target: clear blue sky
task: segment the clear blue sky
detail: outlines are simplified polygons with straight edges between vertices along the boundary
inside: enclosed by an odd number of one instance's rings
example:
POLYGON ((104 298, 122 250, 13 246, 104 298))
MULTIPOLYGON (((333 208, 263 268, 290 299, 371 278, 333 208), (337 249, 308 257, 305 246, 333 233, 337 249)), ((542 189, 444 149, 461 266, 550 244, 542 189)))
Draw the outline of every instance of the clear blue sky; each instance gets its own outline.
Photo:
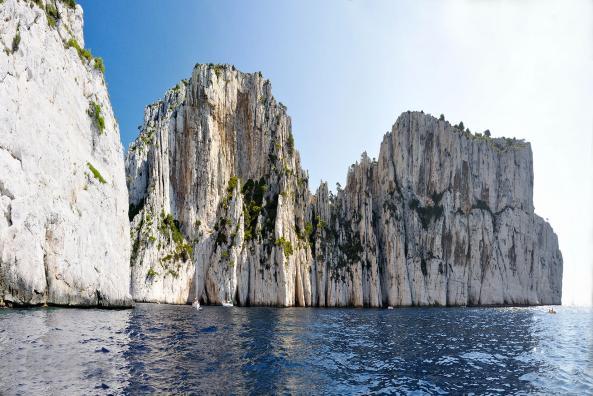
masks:
POLYGON ((161 98, 166 90, 184 78, 188 78, 195 63, 230 63, 247 72, 260 71, 271 80, 275 97, 286 105, 293 121, 293 130, 304 168, 310 170, 310 187, 313 191, 321 180, 344 183, 347 168, 366 150, 372 158, 378 154, 380 141, 402 111, 420 109, 438 116, 442 112, 453 124, 461 121, 473 131, 491 130, 495 136, 521 137, 531 141, 534 152, 535 184, 534 199, 537 213, 549 219, 558 234, 565 261, 564 303, 590 303, 593 278, 593 113, 593 2, 587 0, 567 2, 547 1, 364 1, 347 0, 317 1, 79 0, 85 11, 86 46, 105 59, 107 83, 125 147, 135 138, 145 105, 161 98))

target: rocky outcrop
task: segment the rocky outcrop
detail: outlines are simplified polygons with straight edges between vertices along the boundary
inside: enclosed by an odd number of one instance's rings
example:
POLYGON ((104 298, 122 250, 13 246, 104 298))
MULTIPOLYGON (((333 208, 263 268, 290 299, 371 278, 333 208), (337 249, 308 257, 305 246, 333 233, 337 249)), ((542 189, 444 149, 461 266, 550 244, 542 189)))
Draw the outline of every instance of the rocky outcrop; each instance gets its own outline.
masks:
POLYGON ((562 260, 556 236, 549 225, 533 212, 532 194, 533 186, 532 152, 529 143, 512 139, 493 139, 480 134, 474 135, 447 122, 419 112, 408 112, 401 115, 382 143, 378 160, 371 160, 364 154, 359 162, 349 169, 346 187, 329 197, 326 187, 319 189, 313 211, 316 232, 314 240, 316 267, 322 269, 316 281, 320 288, 314 300, 319 305, 352 305, 361 306, 545 304, 559 304, 561 299, 562 260))
POLYGON ((117 123, 113 115, 103 75, 103 62, 84 49, 82 9, 71 1, 40 0, 36 1, 6 0, 0 4, 0 143, 0 304, 45 304, 121 307, 131 305, 129 263, 129 223, 127 217, 128 200, 125 179, 123 155, 117 123))
POLYGON ((307 241, 297 238, 305 223, 305 211, 309 198, 306 174, 302 171, 291 133, 290 121, 285 108, 272 97, 270 83, 259 74, 243 74, 231 67, 197 65, 189 81, 184 81, 168 92, 163 100, 147 107, 140 135, 129 149, 126 163, 130 196, 130 213, 132 220, 132 293, 135 300, 181 303, 191 301, 197 296, 205 302, 217 304, 231 299, 240 304, 275 305, 304 305, 303 290, 303 271, 311 261, 307 241))
POLYGON ((385 137, 377 161, 365 156, 349 169, 346 187, 333 194, 323 182, 314 196, 308 192, 308 175, 301 168, 285 107, 273 99, 270 83, 259 74, 245 74, 228 65, 196 65, 191 78, 167 92, 163 100, 147 107, 139 138, 131 145, 126 159, 132 227, 132 294, 136 300, 184 304, 197 298, 204 303, 218 304, 228 300, 240 305, 329 306, 559 304, 561 296, 562 259, 553 229, 532 211, 533 170, 530 144, 517 140, 476 135, 419 111, 403 113, 385 137))

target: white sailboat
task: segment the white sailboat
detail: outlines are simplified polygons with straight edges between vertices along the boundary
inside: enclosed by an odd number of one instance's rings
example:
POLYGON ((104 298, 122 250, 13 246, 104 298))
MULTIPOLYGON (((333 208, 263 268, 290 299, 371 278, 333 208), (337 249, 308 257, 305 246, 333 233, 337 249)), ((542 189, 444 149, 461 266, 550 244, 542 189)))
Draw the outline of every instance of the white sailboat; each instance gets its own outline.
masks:
MULTIPOLYGON (((225 307, 233 307, 233 304, 232 299, 227 299, 227 300, 222 302, 222 306, 225 307)), ((228 294, 232 294, 230 292, 230 281, 227 281, 227 290, 228 294)))
POLYGON ((203 308, 201 306, 198 299, 196 299, 192 304, 192 305, 195 309, 199 311, 200 310, 203 308))

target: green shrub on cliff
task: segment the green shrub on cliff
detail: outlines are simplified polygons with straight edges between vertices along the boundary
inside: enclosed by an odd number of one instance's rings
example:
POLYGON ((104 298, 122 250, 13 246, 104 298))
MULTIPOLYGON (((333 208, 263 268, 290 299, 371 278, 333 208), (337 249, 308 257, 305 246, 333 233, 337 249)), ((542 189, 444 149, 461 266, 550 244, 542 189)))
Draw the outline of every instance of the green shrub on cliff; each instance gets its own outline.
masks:
POLYGON ((105 73, 105 67, 103 59, 100 57, 93 58, 93 56, 90 50, 81 47, 77 41, 73 38, 71 38, 67 41, 66 46, 68 48, 75 48, 81 60, 89 62, 93 61, 93 67, 97 70, 102 71, 100 72, 105 73))
POLYGON ((161 222, 159 228, 163 235, 168 236, 170 231, 171 237, 176 244, 182 244, 184 238, 179 228, 178 223, 171 214, 163 215, 162 213, 161 218, 161 222))
POLYGON ((220 78, 222 73, 224 70, 224 65, 220 64, 209 64, 209 65, 213 70, 218 78, 220 78))
POLYGON ((237 176, 232 176, 229 181, 228 183, 227 192, 232 194, 233 190, 237 187, 238 183, 238 179, 239 180, 237 176))
POLYGON ((89 162, 87 162, 87 166, 92 173, 95 178, 102 184, 105 184, 106 182, 106 181, 97 169, 89 162))
POLYGON ((275 243, 278 246, 282 247, 284 253, 287 257, 293 254, 293 248, 291 242, 283 237, 278 238, 275 243))
POLYGON ((60 17, 57 9, 53 3, 49 2, 45 5, 46 18, 49 26, 53 28, 54 27, 56 27, 57 21, 60 17))
POLYGON ((250 240, 255 237, 258 219, 262 211, 263 199, 268 187, 263 178, 257 181, 250 179, 242 186, 242 193, 244 197, 243 202, 244 228, 244 235, 246 240, 250 240))
POLYGON ((91 102, 89 106, 89 108, 88 113, 97 129, 98 129, 100 134, 104 133, 105 125, 105 120, 101 113, 101 109, 100 105, 95 102, 91 102))
POLYGON ((76 6, 76 1, 74 0, 61 0, 66 6, 72 9, 74 9, 76 6))
POLYGON ((305 225, 305 234, 307 238, 311 238, 311 237, 313 234, 313 225, 311 222, 307 222, 305 225))
POLYGON ((287 141, 287 145, 289 153, 292 154, 294 150, 294 138, 291 132, 289 132, 289 135, 287 141))
POLYGON ((18 28, 16 34, 13 39, 12 44, 12 51, 13 53, 17 51, 21 40, 20 32, 18 28))
MULTIPOLYGON (((11 47, 12 53, 14 53, 18 50, 20 42, 21 42, 20 27, 20 21, 17 26, 16 32, 14 37, 13 38, 11 47)), ((6 48, 5 47, 5 53, 9 56, 11 52, 10 49, 6 48)))
POLYGON ((105 73, 105 68, 103 60, 101 57, 97 57, 94 61, 94 68, 97 70, 101 71, 101 73, 105 73))
POLYGON ((91 61, 92 59, 92 55, 89 50, 82 48, 74 38, 70 38, 67 42, 66 46, 68 47, 66 48, 74 48, 77 50, 79 57, 83 60, 91 61))

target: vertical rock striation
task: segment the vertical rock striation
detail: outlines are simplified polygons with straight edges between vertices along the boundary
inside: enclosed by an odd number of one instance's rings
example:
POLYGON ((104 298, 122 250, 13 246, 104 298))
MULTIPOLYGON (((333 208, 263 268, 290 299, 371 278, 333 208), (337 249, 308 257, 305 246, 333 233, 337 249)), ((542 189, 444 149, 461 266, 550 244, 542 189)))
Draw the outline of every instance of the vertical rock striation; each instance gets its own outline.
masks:
POLYGON ((117 124, 113 115, 102 71, 102 62, 84 49, 82 9, 71 2, 47 0, 32 1, 6 0, 0 4, 0 168, 0 304, 47 304, 118 307, 131 305, 129 262, 129 224, 126 214, 128 203, 123 155, 117 124))
POLYGON ((126 163, 130 196, 130 212, 132 223, 132 293, 135 300, 181 303, 193 300, 196 296, 208 303, 219 303, 230 300, 245 305, 304 305, 304 270, 309 267, 310 255, 306 241, 298 238, 304 226, 305 210, 308 202, 307 175, 302 171, 291 133, 290 121, 285 108, 272 97, 270 83, 259 74, 243 74, 231 67, 197 65, 189 81, 184 81, 168 92, 163 100, 147 107, 139 138, 130 146, 126 163))
POLYGON ((556 236, 549 225, 533 212, 532 194, 533 186, 532 152, 529 143, 512 139, 496 139, 475 135, 419 112, 408 112, 401 115, 382 143, 378 160, 371 161, 364 153, 359 163, 349 169, 346 187, 328 198, 327 186, 320 189, 312 210, 317 221, 315 241, 317 267, 322 269, 316 281, 321 288, 317 298, 318 305, 351 305, 362 306, 542 304, 560 304, 561 297, 562 261, 556 236))
POLYGON ((365 155, 349 169, 346 186, 333 194, 323 182, 314 196, 308 192, 308 174, 301 169, 285 107, 272 97, 270 83, 258 73, 247 74, 225 65, 196 65, 190 79, 169 90, 163 100, 147 107, 139 138, 131 145, 126 158, 132 227, 132 294, 139 301, 185 303, 197 298, 212 305, 231 300, 240 305, 327 306, 558 304, 561 298, 562 260, 555 234, 547 223, 533 213, 533 181, 532 157, 530 144, 514 139, 496 139, 472 134, 421 112, 404 112, 384 139, 377 161, 365 155))

